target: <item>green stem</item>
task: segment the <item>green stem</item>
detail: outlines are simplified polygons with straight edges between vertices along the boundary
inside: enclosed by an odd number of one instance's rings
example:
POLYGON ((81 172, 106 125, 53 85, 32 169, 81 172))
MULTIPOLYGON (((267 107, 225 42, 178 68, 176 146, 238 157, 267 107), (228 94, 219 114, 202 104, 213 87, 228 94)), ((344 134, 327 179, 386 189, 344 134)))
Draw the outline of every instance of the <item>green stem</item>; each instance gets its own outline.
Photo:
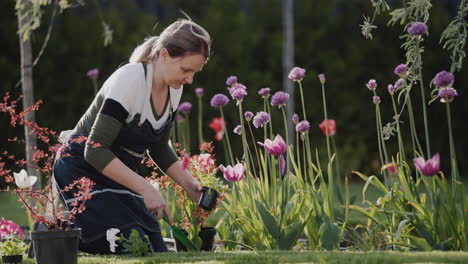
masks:
POLYGON ((419 78, 421 93, 422 98, 423 116, 425 132, 426 149, 427 153, 427 158, 430 158, 431 154, 430 147, 429 133, 427 115, 427 110, 425 94, 423 85, 422 68, 422 60, 421 55, 419 49, 420 40, 417 40, 416 47, 416 51, 418 55, 418 62, 419 78))
MULTIPOLYGON (((250 122, 247 122, 247 124, 249 128, 250 133, 252 138, 253 144, 254 147, 257 160, 258 167, 261 172, 261 164, 259 156, 259 153, 257 147, 257 143, 251 127, 250 122)), ((252 158, 253 160, 253 157, 252 158)))
MULTIPOLYGON (((268 101, 266 101, 267 111, 267 112, 270 116, 269 129, 270 127, 270 138, 273 138, 273 130, 272 117, 270 107, 268 103, 268 101)), ((267 100, 266 98, 265 100, 267 100)))
POLYGON ((223 123, 223 130, 226 136, 226 138, 228 149, 230 162, 233 166, 234 164, 234 160, 233 155, 229 138, 229 132, 226 128, 226 121, 224 117, 224 113, 223 112, 222 107, 219 107, 223 123))
POLYGON ((301 163, 300 153, 299 136, 299 132, 296 132, 296 153, 297 161, 299 172, 302 172, 301 163))
MULTIPOLYGON (((302 83, 299 79, 298 84, 299 82, 300 92, 302 105, 303 115, 303 119, 306 120, 307 120, 305 107, 303 93, 302 83)), ((323 88, 323 83, 322 86, 323 88)))
MULTIPOLYGON (((383 155, 381 138, 380 129, 379 120, 378 115, 379 117, 378 109, 378 105, 376 105, 375 108, 376 108, 375 113, 376 111, 376 125, 377 135, 378 143, 379 153, 381 164, 382 167, 385 164, 384 161, 383 155)), ((386 177, 384 173, 385 180, 386 182, 386 177)))
POLYGON ((322 96, 324 113, 326 128, 326 136, 327 150, 329 163, 331 160, 331 154, 330 145, 329 132, 328 119, 326 102, 326 98, 324 85, 322 82, 322 96))
POLYGON ((333 151, 335 154, 335 177, 338 177, 338 184, 342 184, 341 183, 340 179, 339 174, 340 176, 339 171, 340 173, 339 168, 340 168, 339 163, 338 155, 335 142, 335 138, 333 137, 331 137, 332 147, 333 147, 333 151))
POLYGON ((395 116, 396 126, 397 124, 398 143, 400 155, 400 159, 401 165, 404 164, 405 160, 405 155, 404 146, 401 133, 400 122, 400 117, 398 113, 395 101, 393 95, 391 95, 392 103, 395 116))
POLYGON ((185 131, 184 131, 186 142, 186 148, 189 153, 191 152, 190 132, 190 122, 189 118, 188 113, 185 113, 186 123, 185 131))
POLYGON ((458 172, 457 164, 456 155, 454 144, 452 128, 451 120, 450 107, 450 103, 446 102, 446 108, 448 125, 449 141, 451 165, 451 173, 452 193, 455 193, 456 183, 458 172))
POLYGON ((242 105, 242 101, 238 101, 239 110, 239 114, 241 125, 242 130, 241 134, 243 147, 245 157, 246 171, 246 176, 249 171, 252 175, 252 172, 249 170, 251 169, 250 162, 249 153, 248 153, 246 136, 244 123, 242 105))
POLYGON ((198 129, 199 141, 199 145, 202 145, 204 141, 202 131, 202 96, 198 96, 198 129))
POLYGON ((281 108, 283 115, 284 123, 285 127, 286 141, 286 171, 285 173, 287 176, 290 171, 290 166, 289 151, 289 135, 287 121, 286 115, 284 107, 281 107, 281 108))
POLYGON ((415 123, 410 95, 409 94, 410 90, 408 90, 408 100, 407 102, 408 106, 408 110, 410 122, 411 138, 412 136, 413 146, 413 154, 415 158, 416 156, 417 150, 423 156, 425 156, 423 152, 420 144, 418 138, 415 123), (415 149, 417 148, 418 150, 415 149))

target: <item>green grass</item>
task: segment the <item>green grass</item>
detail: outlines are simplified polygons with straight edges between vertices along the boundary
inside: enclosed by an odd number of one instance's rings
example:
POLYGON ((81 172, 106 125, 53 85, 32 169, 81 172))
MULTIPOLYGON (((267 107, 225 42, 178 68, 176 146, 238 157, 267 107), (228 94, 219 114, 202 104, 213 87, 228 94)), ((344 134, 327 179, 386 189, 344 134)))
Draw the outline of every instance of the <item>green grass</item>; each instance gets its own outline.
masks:
MULTIPOLYGON (((147 264, 166 263, 225 263, 229 264, 240 263, 253 263, 257 264, 268 263, 326 263, 331 264, 335 263, 360 264, 420 263, 468 263, 468 253, 462 252, 416 252, 412 253, 392 252, 352 252, 334 251, 328 252, 320 251, 263 251, 259 252, 245 251, 238 252, 214 253, 207 252, 193 253, 164 253, 156 254, 150 257, 139 258, 108 256, 80 256, 78 264, 105 264, 109 263, 118 264, 132 264, 143 263, 147 264)), ((28 259, 22 262, 28 264, 34 263, 33 259, 28 259)))
POLYGON ((22 208, 22 203, 18 201, 18 197, 13 194, 5 192, 0 192, 0 218, 2 217, 7 220, 11 220, 21 226, 28 226, 28 220, 26 212, 26 209, 22 208))

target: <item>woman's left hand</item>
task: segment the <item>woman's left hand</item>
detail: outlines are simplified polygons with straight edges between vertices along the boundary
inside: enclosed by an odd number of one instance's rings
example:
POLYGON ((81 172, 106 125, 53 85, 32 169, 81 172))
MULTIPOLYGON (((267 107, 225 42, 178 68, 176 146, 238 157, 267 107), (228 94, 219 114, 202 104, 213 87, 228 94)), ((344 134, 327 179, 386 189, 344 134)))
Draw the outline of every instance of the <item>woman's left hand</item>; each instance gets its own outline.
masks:
POLYGON ((185 190, 189 196, 194 202, 198 202, 200 198, 201 194, 202 188, 199 182, 195 179, 193 179, 193 181, 189 184, 185 190))

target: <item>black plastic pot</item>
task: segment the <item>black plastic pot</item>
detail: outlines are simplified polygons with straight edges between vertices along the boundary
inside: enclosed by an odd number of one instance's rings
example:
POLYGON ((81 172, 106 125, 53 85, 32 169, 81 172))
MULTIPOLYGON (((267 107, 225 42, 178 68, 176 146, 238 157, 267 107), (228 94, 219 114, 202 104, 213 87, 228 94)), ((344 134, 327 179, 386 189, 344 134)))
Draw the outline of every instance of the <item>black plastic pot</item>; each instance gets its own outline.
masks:
POLYGON ((11 255, 7 256, 2 256, 2 263, 5 264, 17 264, 22 262, 23 256, 24 255, 11 255))
MULTIPOLYGON (((183 251, 187 251, 187 249, 176 237, 175 241, 176 247, 177 252, 183 251)), ((184 230, 181 231, 185 234, 186 237, 188 237, 188 232, 184 230)))
POLYGON ((199 233, 199 237, 203 240, 202 241, 201 251, 212 251, 213 249, 214 243, 214 239, 217 232, 216 228, 214 227, 202 227, 199 233))
POLYGON ((207 187, 203 187, 202 189, 202 193, 198 204, 202 209, 209 211, 213 210, 215 208, 217 199, 218 197, 218 192, 214 190, 207 187))
POLYGON ((73 229, 75 230, 59 231, 31 231, 31 239, 33 244, 35 257, 37 264, 61 264, 65 263, 70 264, 77 264, 79 240, 81 233, 81 229, 73 229))

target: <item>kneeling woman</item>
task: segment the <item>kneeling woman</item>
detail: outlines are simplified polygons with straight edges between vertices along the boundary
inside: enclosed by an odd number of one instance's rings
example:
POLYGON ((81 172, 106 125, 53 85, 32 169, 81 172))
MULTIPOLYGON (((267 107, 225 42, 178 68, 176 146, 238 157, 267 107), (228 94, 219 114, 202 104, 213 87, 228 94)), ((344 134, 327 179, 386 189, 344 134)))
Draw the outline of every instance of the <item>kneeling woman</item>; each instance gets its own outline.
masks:
MULTIPOLYGON (((86 210, 77 216, 74 222, 82 231, 80 242, 80 250, 90 253, 110 254, 109 243, 106 239, 106 231, 110 228, 119 228, 124 236, 128 237, 132 229, 138 230, 143 239, 146 234, 153 251, 168 251, 162 238, 158 221, 166 214, 171 224, 173 221, 166 203, 159 191, 135 171, 146 151, 153 160, 167 175, 184 188, 193 200, 198 200, 201 193, 201 185, 186 171, 182 170, 181 164, 168 142, 175 110, 178 106, 184 84, 191 84, 196 72, 201 71, 209 58, 211 41, 209 34, 200 26, 189 20, 178 20, 166 28, 160 35, 148 39, 134 50, 129 63, 116 70, 106 81, 90 106, 73 130, 62 150, 61 157, 55 164, 54 173, 59 190, 83 176, 88 177, 95 182, 92 199, 86 202, 86 210), (83 142, 73 140, 83 136, 88 139, 83 142)), ((62 198, 67 206, 74 201, 73 192, 63 192, 62 198)), ((118 247, 116 253, 122 253, 118 247)))

